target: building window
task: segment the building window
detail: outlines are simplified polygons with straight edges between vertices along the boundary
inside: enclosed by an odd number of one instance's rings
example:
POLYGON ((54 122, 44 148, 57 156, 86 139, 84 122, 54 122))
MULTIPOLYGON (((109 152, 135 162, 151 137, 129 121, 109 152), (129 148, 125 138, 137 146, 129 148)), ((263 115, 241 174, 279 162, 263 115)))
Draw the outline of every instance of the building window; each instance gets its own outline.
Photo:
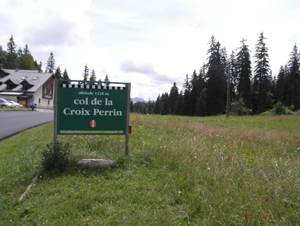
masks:
POLYGON ((50 79, 43 85, 42 91, 43 95, 43 98, 50 99, 52 99, 53 93, 53 81, 54 80, 50 79))

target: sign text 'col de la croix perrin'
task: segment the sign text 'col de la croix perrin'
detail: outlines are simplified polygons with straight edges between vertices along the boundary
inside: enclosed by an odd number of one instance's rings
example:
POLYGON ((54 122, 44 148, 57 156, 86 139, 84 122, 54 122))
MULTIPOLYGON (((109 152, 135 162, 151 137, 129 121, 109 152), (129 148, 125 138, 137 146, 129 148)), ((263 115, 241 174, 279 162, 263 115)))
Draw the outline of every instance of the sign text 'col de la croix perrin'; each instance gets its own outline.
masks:
POLYGON ((130 83, 93 83, 78 81, 71 81, 67 83, 62 80, 57 80, 57 107, 56 111, 57 119, 56 118, 57 123, 56 130, 57 134, 113 134, 124 135, 128 134, 130 89, 130 83))

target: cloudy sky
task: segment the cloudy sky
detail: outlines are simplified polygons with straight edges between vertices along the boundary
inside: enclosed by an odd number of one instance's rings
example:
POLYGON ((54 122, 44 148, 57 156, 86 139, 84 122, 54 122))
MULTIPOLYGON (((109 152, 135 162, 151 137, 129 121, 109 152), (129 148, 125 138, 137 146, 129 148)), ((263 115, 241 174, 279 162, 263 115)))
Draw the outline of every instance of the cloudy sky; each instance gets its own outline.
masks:
POLYGON ((85 63, 90 69, 95 69, 97 77, 103 78, 107 73, 111 81, 132 82, 132 97, 141 97, 145 99, 155 99, 158 94, 169 90, 173 82, 177 82, 180 88, 186 73, 191 74, 194 69, 198 71, 206 60, 209 39, 213 35, 227 49, 228 53, 240 46, 240 39, 246 38, 253 56, 259 33, 263 31, 267 38, 266 42, 269 49, 271 68, 275 74, 281 65, 286 63, 294 44, 300 45, 300 0, 294 0, 159 0, 145 1, 139 0, 48 0, 0 0, 0 44, 5 48, 10 35, 14 36, 17 46, 22 48, 27 42, 34 57, 45 65, 50 51, 54 52, 57 66, 67 69, 72 79, 81 79, 85 63))

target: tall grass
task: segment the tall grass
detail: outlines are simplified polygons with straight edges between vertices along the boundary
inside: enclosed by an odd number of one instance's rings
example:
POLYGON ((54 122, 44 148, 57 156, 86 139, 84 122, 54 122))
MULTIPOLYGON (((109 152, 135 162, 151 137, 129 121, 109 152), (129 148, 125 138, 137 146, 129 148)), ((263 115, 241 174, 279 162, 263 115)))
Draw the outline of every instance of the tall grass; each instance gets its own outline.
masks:
POLYGON ((62 136, 61 142, 70 142, 73 158, 94 157, 108 158, 118 160, 118 168, 102 170, 73 167, 62 175, 53 177, 42 175, 24 203, 14 206, 14 202, 32 176, 38 169, 42 147, 49 141, 52 127, 48 125, 33 129, 4 141, 0 142, 0 193, 0 221, 5 225, 295 225, 300 224, 300 122, 298 117, 233 117, 226 120, 223 116, 202 118, 192 117, 132 115, 131 121, 133 132, 130 138, 130 154, 128 158, 123 157, 123 138, 116 136, 62 136), (290 125, 290 129, 285 125, 290 125))

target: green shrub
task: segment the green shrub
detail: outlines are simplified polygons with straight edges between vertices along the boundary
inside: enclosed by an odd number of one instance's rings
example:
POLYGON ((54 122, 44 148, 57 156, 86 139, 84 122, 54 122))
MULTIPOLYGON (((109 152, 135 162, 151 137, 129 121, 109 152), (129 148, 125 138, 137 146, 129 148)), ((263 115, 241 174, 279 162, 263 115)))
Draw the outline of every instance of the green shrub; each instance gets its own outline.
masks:
POLYGON ((284 105, 283 104, 283 103, 279 101, 279 102, 276 103, 273 107, 273 108, 260 114, 261 115, 265 116, 278 115, 296 115, 297 113, 293 111, 289 108, 284 105))
POLYGON ((259 115, 264 116, 273 116, 274 114, 273 109, 269 110, 268 110, 259 114, 259 115))
POLYGON ((286 111, 286 115, 296 115, 296 111, 293 111, 287 108, 286 111))
POLYGON ((231 107, 231 111, 230 113, 234 115, 248 115, 252 113, 252 110, 246 107, 245 103, 244 103, 243 99, 239 99, 239 100, 232 102, 231 107))
POLYGON ((286 108, 282 103, 283 102, 278 101, 280 102, 277 102, 274 106, 273 111, 275 115, 283 115, 287 113, 286 108))
POLYGON ((298 110, 294 112, 294 115, 300 115, 300 110, 298 110))
POLYGON ((69 144, 67 143, 64 144, 58 143, 55 146, 52 142, 51 144, 47 144, 46 148, 43 150, 42 157, 42 164, 43 170, 47 171, 62 172, 69 166, 70 162, 70 153, 69 144))
POLYGON ((289 106, 288 109, 292 111, 295 111, 296 109, 294 105, 293 104, 289 106))

